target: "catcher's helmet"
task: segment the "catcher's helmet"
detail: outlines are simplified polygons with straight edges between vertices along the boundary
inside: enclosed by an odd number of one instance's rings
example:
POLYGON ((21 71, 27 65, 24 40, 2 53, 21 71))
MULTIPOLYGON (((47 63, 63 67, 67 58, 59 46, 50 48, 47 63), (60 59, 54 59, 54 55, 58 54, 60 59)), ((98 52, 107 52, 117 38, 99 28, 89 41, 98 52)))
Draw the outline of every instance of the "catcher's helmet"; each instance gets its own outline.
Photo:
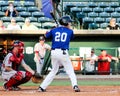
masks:
POLYGON ((13 44, 13 47, 19 46, 23 46, 24 48, 24 43, 18 40, 15 40, 13 44))
POLYGON ((73 21, 69 15, 68 16, 64 16, 59 19, 59 23, 62 25, 67 26, 69 22, 73 22, 73 21))

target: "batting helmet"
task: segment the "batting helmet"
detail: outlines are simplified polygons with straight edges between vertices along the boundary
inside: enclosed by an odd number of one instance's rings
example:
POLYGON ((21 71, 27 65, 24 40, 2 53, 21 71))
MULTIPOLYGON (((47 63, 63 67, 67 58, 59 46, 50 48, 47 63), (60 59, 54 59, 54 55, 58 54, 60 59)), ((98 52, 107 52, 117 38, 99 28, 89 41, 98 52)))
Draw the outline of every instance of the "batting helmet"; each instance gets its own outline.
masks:
POLYGON ((69 15, 68 16, 64 16, 59 19, 59 23, 62 25, 67 26, 69 22, 73 22, 73 21, 69 15))
POLYGON ((40 41, 45 40, 45 37, 44 36, 40 36, 39 39, 40 41))

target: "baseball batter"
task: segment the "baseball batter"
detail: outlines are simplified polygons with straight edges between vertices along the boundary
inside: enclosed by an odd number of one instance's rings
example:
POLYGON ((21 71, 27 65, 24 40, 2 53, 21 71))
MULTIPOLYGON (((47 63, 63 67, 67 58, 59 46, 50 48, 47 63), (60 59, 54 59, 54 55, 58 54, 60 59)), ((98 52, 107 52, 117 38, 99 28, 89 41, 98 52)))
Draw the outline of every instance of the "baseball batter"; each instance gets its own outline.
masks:
POLYGON ((42 69, 44 62, 44 57, 46 53, 47 48, 49 50, 51 50, 51 46, 45 43, 45 39, 44 36, 40 36, 39 38, 39 42, 35 44, 34 51, 35 53, 34 60, 36 63, 36 71, 41 74, 42 69))
POLYGON ((68 74, 72 84, 73 90, 76 92, 80 92, 80 89, 78 88, 77 81, 73 68, 73 67, 70 60, 68 52, 69 48, 69 43, 72 38, 73 40, 73 31, 70 29, 72 20, 70 17, 71 16, 63 16, 59 21, 59 23, 62 25, 59 27, 55 28, 50 31, 51 32, 46 33, 46 38, 52 38, 52 46, 51 57, 52 69, 51 71, 47 76, 40 86, 38 90, 40 92, 45 92, 48 85, 51 83, 55 76, 58 71, 59 67, 62 64, 63 65, 65 69, 67 74, 68 74))
POLYGON ((13 45, 12 50, 11 52, 7 54, 3 61, 2 68, 2 77, 5 81, 4 86, 3 86, 5 90, 9 91, 10 90, 15 90, 13 91, 20 90, 20 88, 18 86, 29 81, 31 78, 34 73, 35 75, 35 72, 27 65, 23 59, 24 57, 23 53, 24 43, 18 40, 16 40, 13 45), (26 71, 19 71, 19 66, 21 65, 26 71))

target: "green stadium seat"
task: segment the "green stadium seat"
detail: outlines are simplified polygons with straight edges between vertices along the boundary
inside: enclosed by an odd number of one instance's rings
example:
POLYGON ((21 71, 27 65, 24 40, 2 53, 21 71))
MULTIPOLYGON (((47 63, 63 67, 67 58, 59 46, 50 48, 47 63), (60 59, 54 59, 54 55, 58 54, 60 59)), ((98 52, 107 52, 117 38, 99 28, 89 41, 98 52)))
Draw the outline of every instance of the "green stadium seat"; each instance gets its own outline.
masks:
POLYGON ((37 18, 33 17, 28 17, 30 20, 30 22, 37 22, 37 18))
POLYGON ((19 12, 19 15, 22 17, 27 18, 25 17, 30 17, 31 15, 31 13, 29 12, 19 12))
POLYGON ((104 8, 104 10, 105 12, 110 13, 114 12, 114 8, 108 7, 104 8))
POLYGON ((29 7, 27 8, 28 12, 32 12, 39 11, 39 9, 38 8, 34 6, 35 7, 29 7))
POLYGON ((82 11, 81 8, 76 7, 72 7, 70 10, 73 17, 76 17, 76 13, 78 13, 82 11))
POLYGON ((93 8, 97 7, 97 3, 93 2, 89 2, 88 4, 89 8, 93 8))
POLYGON ((45 29, 50 29, 56 26, 56 24, 54 23, 48 22, 46 22, 42 24, 42 28, 45 29))
POLYGON ((44 17, 46 15, 42 12, 32 12, 32 16, 35 17, 39 18, 40 17, 44 17))
POLYGON ((86 18, 83 18, 83 23, 93 23, 93 18, 88 17, 84 17, 86 18))
POLYGON ((21 2, 19 1, 14 1, 14 6, 17 7, 22 6, 21 2))
POLYGON ((39 28, 40 29, 41 28, 41 24, 40 24, 37 22, 31 22, 31 24, 32 24, 39 28))
POLYGON ((7 29, 7 26, 11 23, 9 22, 4 22, 3 24, 7 29))
POLYGON ((120 13, 120 7, 116 7, 118 8, 115 8, 115 12, 116 12, 120 13))
POLYGON ((110 7, 115 8, 119 7, 119 5, 120 7, 119 2, 110 2, 109 5, 110 7))
POLYGON ((98 13, 99 13, 103 12, 103 8, 97 7, 93 9, 93 12, 98 13))
POLYGON ((8 1, 0 1, 0 6, 3 7, 8 6, 8 1))
POLYGON ((116 22, 119 23, 120 23, 120 18, 117 18, 116 22))
POLYGON ((87 13, 92 12, 92 8, 86 7, 84 8, 82 8, 82 12, 87 13))
POLYGON ((87 4, 83 3, 84 2, 80 2, 75 5, 79 8, 82 8, 87 7, 87 4))
POLYGON ((2 6, 2 11, 5 12, 8 8, 8 6, 4 6, 3 8, 2 6))
POLYGON ((106 12, 103 12, 98 15, 102 18, 106 18, 110 17, 110 14, 106 12))
POLYGON ((111 18, 111 17, 107 18, 105 20, 106 23, 109 23, 111 18))
POLYGON ((93 12, 89 12, 91 13, 88 13, 88 17, 93 18, 94 18, 98 17, 98 13, 93 12))
POLYGON ((88 26, 88 28, 93 30, 94 29, 98 29, 98 27, 99 25, 95 23, 90 23, 88 26))
POLYGON ((101 23, 100 26, 100 28, 105 29, 106 29, 109 24, 110 23, 101 23))
POLYGON ((38 22, 41 23, 41 26, 42 28, 42 24, 46 22, 51 22, 53 21, 49 18, 45 17, 40 17, 39 19, 38 17, 38 22))
POLYGON ((19 12, 26 11, 26 7, 20 6, 15 8, 17 9, 16 10, 19 12))
POLYGON ((23 5, 26 7, 30 7, 35 6, 34 2, 26 1, 26 3, 25 1, 23 5))
POLYGON ((0 19, 4 21, 2 22, 10 22, 11 20, 11 18, 9 17, 3 17, 0 19))
POLYGON ((16 22, 24 22, 25 19, 22 17, 16 17, 16 22))
POLYGON ((22 27, 24 24, 24 22, 17 22, 18 25, 22 28, 22 27))
POLYGON ((68 3, 68 5, 67 3, 64 9, 65 13, 65 14, 69 14, 70 13, 70 9, 73 7, 74 7, 76 6, 72 3, 68 3))
POLYGON ((96 23, 100 23, 98 24, 103 23, 105 22, 104 18, 98 17, 96 18, 94 18, 94 22, 96 23))
POLYGON ((111 13, 111 17, 114 18, 119 18, 120 17, 120 13, 116 12, 112 12, 114 13, 111 13))
POLYGON ((98 6, 101 8, 105 8, 109 6, 107 2, 101 2, 97 4, 99 5, 98 6))
POLYGON ((0 10, 0 17, 1 17, 5 16, 5 12, 1 12, 0 10))

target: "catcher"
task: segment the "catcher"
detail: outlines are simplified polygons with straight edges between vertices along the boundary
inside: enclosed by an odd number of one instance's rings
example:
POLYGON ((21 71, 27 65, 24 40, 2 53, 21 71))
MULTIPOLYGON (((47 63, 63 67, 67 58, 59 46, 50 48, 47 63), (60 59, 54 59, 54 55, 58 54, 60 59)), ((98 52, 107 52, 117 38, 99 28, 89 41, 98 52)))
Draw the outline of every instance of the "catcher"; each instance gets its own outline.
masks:
POLYGON ((11 90, 16 91, 22 89, 19 87, 18 86, 27 82, 30 80, 32 76, 41 77, 41 76, 29 67, 25 62, 23 58, 24 58, 23 52, 24 44, 24 43, 18 40, 14 41, 11 52, 9 52, 6 56, 3 61, 2 68, 2 77, 5 81, 4 85, 3 86, 5 90, 9 91, 11 90), (20 64, 26 71, 19 71, 20 64))

